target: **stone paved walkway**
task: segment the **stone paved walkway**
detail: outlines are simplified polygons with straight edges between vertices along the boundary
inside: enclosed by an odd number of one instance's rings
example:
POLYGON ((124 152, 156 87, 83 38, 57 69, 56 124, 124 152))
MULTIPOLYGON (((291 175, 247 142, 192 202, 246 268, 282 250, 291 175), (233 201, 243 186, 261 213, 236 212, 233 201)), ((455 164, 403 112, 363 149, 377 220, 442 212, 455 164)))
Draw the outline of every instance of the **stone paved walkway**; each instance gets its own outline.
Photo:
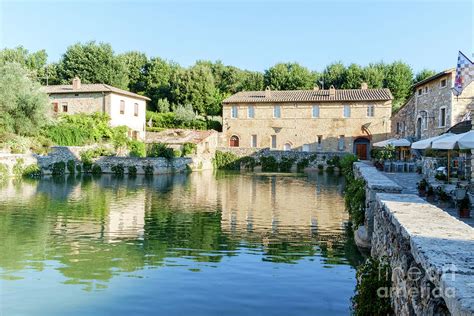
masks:
MULTIPOLYGON (((395 182, 403 188, 402 193, 410 194, 414 194, 418 195, 417 183, 422 179, 422 176, 416 173, 391 173, 383 172, 386 176, 395 182)), ((454 217, 474 228, 474 213, 471 209, 471 218, 459 218, 458 214, 458 210, 453 207, 441 207, 436 201, 430 204, 432 204, 442 209, 454 217)))

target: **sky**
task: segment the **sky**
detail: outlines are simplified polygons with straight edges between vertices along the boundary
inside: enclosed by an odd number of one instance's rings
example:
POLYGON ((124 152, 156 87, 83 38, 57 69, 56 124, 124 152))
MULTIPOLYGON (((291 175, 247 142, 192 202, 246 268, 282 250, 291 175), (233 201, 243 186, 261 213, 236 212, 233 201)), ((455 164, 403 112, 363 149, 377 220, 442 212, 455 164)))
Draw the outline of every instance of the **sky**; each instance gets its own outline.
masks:
POLYGON ((50 62, 58 61, 69 46, 77 42, 96 41, 110 43, 116 53, 136 50, 145 52, 148 56, 165 58, 177 62, 183 66, 190 66, 197 60, 220 60, 224 63, 246 69, 262 71, 279 62, 297 62, 313 70, 322 71, 330 62, 341 61, 346 65, 353 63, 365 65, 371 62, 402 60, 411 65, 416 72, 425 68, 441 71, 455 66, 459 49, 472 58, 474 51, 473 32, 474 0, 450 1, 399 0, 331 1, 210 0, 124 1, 101 0, 63 1, 22 1, 0 0, 0 48, 22 46, 31 51, 46 49, 50 62))

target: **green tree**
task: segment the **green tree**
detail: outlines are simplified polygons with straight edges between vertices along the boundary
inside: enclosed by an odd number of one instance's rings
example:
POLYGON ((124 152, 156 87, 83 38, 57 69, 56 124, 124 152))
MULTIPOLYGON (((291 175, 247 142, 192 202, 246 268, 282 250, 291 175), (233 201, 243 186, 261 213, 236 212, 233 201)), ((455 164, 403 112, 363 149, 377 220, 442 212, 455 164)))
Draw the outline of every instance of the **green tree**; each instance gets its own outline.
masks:
POLYGON ((435 75, 436 73, 436 71, 427 69, 424 69, 422 70, 416 74, 415 78, 413 82, 415 84, 424 80, 430 77, 435 75))
POLYGON ((41 91, 39 83, 29 78, 29 72, 17 63, 6 63, 0 66, 0 132, 11 132, 22 135, 35 135, 40 127, 47 121, 46 116, 47 106, 49 102, 48 97, 45 93, 41 91))
POLYGON ((72 78, 79 76, 84 83, 105 83, 123 89, 127 89, 129 83, 127 66, 121 59, 114 55, 114 52, 110 44, 102 43, 97 43, 93 41, 84 44, 78 43, 68 47, 58 65, 58 73, 63 83, 70 83, 72 78))
POLYGON ((390 89, 394 97, 394 101, 392 107, 393 111, 400 107, 409 95, 411 91, 411 86, 413 82, 413 73, 411 67, 405 63, 401 61, 396 61, 386 67, 386 70, 384 84, 385 87, 390 89))
POLYGON ((342 83, 341 88, 346 89, 359 89, 363 80, 363 72, 362 68, 358 65, 353 63, 345 70, 344 78, 344 82, 342 83))
POLYGON ((156 110, 157 108, 158 100, 162 99, 166 99, 170 100, 171 96, 171 78, 174 73, 180 70, 180 66, 174 63, 165 60, 160 58, 151 58, 145 66, 144 69, 144 86, 145 94, 153 100, 150 103, 150 109, 156 110))
POLYGON ((263 90, 264 88, 264 76, 261 72, 253 71, 244 71, 242 77, 239 89, 241 91, 256 91, 263 90))
POLYGON ((369 88, 383 88, 384 84, 385 72, 385 66, 382 61, 374 64, 372 63, 362 69, 362 80, 367 83, 369 88))
POLYGON ((130 91, 136 92, 136 93, 145 91, 144 75, 145 71, 145 67, 148 62, 148 59, 145 53, 140 52, 136 51, 132 51, 122 54, 118 55, 118 59, 126 66, 127 74, 129 81, 128 87, 130 91))
POLYGON ((159 99, 157 102, 157 111, 161 113, 168 113, 170 110, 170 104, 168 100, 166 99, 159 99))
POLYGON ((329 65, 325 68, 322 75, 322 79, 324 83, 324 88, 328 89, 331 85, 337 88, 341 88, 344 83, 345 79, 346 69, 344 65, 340 62, 336 62, 329 65))
POLYGON ((316 75, 306 68, 296 63, 279 63, 270 68, 265 70, 264 77, 264 84, 272 89, 279 90, 288 90, 311 89, 315 86, 316 75))

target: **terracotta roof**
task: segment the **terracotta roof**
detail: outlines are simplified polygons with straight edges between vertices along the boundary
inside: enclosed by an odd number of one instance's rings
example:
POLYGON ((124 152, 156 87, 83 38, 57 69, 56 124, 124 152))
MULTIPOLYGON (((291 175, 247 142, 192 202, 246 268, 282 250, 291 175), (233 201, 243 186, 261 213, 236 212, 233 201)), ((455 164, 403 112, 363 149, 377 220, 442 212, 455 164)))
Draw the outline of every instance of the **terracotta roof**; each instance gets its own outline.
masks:
POLYGON ((211 135, 218 132, 211 130, 198 130, 176 129, 169 129, 159 132, 146 132, 146 143, 155 143, 178 144, 183 144, 188 142, 197 144, 200 143, 211 135))
POLYGON ((318 102, 322 101, 326 102, 341 101, 368 101, 389 100, 394 99, 389 89, 335 89, 333 96, 330 96, 329 90, 306 90, 268 91, 245 91, 239 92, 229 97, 222 102, 225 103, 255 103, 278 102, 318 102))
POLYGON ((412 87, 416 88, 417 87, 424 84, 436 79, 437 79, 445 75, 447 75, 453 73, 455 70, 455 68, 450 68, 452 69, 445 70, 436 74, 421 81, 414 84, 412 87))
POLYGON ((73 85, 57 85, 43 86, 42 90, 48 94, 53 94, 76 93, 82 93, 103 92, 111 92, 122 95, 133 97, 144 100, 150 101, 150 98, 128 91, 124 90, 105 84, 84 84, 82 83, 79 89, 73 89, 73 85))

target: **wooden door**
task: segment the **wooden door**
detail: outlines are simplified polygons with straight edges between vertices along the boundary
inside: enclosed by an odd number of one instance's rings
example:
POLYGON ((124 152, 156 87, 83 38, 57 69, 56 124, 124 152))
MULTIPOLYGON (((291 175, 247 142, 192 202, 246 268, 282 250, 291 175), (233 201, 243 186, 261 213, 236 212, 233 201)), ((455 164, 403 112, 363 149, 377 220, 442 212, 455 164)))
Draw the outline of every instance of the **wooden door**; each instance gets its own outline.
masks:
POLYGON ((367 144, 356 144, 356 153, 357 157, 361 160, 367 160, 367 144))

